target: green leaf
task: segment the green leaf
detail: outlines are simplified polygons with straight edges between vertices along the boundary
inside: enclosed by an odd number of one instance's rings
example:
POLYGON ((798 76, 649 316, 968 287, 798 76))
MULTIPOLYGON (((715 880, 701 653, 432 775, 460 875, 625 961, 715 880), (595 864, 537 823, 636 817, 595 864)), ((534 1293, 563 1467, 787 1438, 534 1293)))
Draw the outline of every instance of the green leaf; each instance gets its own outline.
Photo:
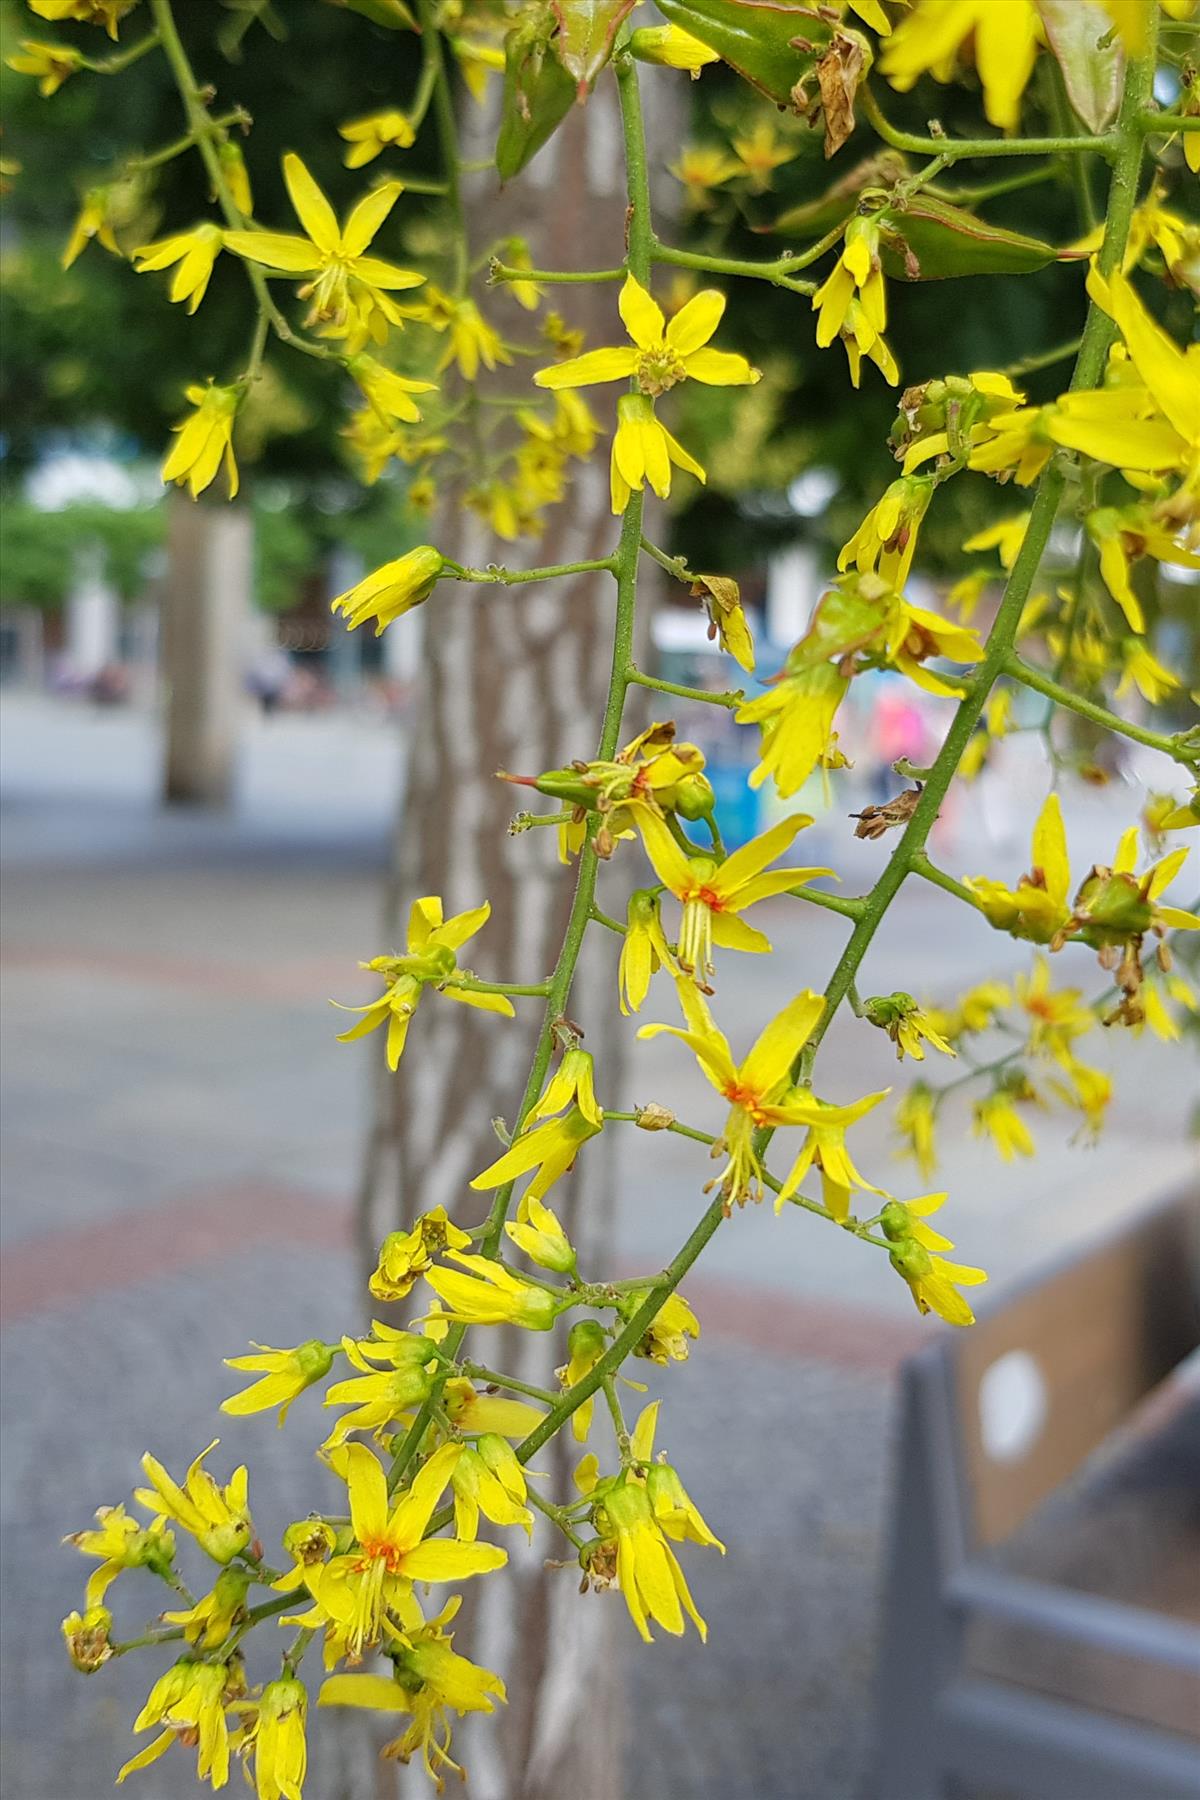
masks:
POLYGON ((621 24, 632 10, 636 0, 552 0, 552 9, 559 22, 559 32, 552 45, 562 67, 575 79, 577 96, 582 101, 601 70, 610 59, 616 34, 621 24))
POLYGON ((557 22, 550 12, 528 18, 507 36, 506 62, 500 126, 496 150, 496 165, 502 181, 518 173, 547 141, 569 112, 576 99, 576 84, 552 50, 551 39, 557 22))
POLYGON ((1119 34, 1113 31, 1111 18, 1099 0, 1036 0, 1052 54, 1059 64, 1071 104, 1082 122, 1094 133, 1104 132, 1116 116, 1123 90, 1125 55, 1119 34))
POLYGON ((885 273, 896 279, 931 280, 988 274, 1017 274, 1034 272, 1061 258, 1062 253, 1042 241, 993 226, 969 212, 922 192, 912 197, 903 208, 888 209, 879 215, 881 227, 880 259, 885 273))
POLYGON ((793 89, 815 69, 817 58, 829 45, 834 27, 809 7, 791 4, 784 0, 660 0, 660 11, 672 22, 710 47, 749 82, 779 105, 793 106, 793 89))

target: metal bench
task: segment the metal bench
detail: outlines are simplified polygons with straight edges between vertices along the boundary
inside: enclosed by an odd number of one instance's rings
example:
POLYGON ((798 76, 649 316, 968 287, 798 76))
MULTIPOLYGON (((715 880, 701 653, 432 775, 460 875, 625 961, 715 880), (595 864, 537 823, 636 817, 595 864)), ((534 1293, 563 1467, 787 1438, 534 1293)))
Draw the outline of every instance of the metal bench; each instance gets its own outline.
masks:
POLYGON ((898 1478, 890 1517, 871 1800, 937 1800, 977 1790, 1035 1800, 1200 1800, 1200 1477, 1186 1465, 1200 1444, 1200 1402, 1186 1376, 1143 1404, 1200 1347, 1200 1186, 1193 1186, 995 1309, 970 1332, 944 1334, 903 1368, 898 1478), (1087 1580, 1088 1494, 1098 1459, 1108 1515, 1129 1525, 1112 1581, 1087 1580), (1034 1574, 1012 1551, 1032 1537, 1034 1574), (1140 1407, 1132 1430, 1109 1443, 1140 1407))

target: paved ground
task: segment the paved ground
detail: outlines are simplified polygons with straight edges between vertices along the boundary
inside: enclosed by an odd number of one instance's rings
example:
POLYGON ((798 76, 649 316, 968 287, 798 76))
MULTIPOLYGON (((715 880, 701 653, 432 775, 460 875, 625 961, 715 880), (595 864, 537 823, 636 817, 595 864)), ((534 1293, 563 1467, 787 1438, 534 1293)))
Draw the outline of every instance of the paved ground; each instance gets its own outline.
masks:
MULTIPOLYGON (((144 1673, 122 1666, 86 1684, 63 1666, 56 1622, 78 1599, 82 1566, 56 1539, 85 1523, 89 1506, 126 1492, 153 1413, 156 1443, 174 1466, 204 1441, 227 1379, 218 1361, 252 1335, 280 1343, 334 1329, 354 1307, 345 1220, 364 1115, 366 1055, 335 1045, 326 1001, 375 936, 381 855, 400 765, 389 733, 367 721, 281 719, 251 732, 240 807, 231 819, 159 815, 153 807, 152 736, 144 720, 18 699, 5 706, 4 1060, 6 1130, 3 1219, 5 1451, 0 1477, 4 1537, 5 1793, 9 1800, 93 1800, 121 1759, 144 1673)), ((697 1597, 714 1627, 708 1651, 667 1643, 631 1660, 636 1730, 628 1800, 856 1800, 861 1790, 879 1532, 885 1506, 891 1370, 922 1332, 903 1286, 861 1246, 811 1219, 750 1212, 730 1222, 690 1291, 705 1319, 706 1337, 676 1381, 671 1450, 695 1476, 696 1498, 735 1546, 726 1560, 692 1558, 697 1597), (770 1480, 749 1479, 765 1429, 773 1443, 770 1480)), ((1154 1045, 1104 1041, 1111 1058, 1137 1051, 1137 1072, 1099 1152, 1069 1148, 1060 1119, 1038 1121, 1039 1162, 1009 1170, 956 1126, 945 1162, 961 1249, 1004 1284, 1142 1202, 1191 1166, 1180 1123, 1192 1080, 1154 1045)), ((867 971, 866 991, 903 987, 942 994, 1015 965, 1015 950, 931 889, 907 892, 867 971)), ((681 1139, 638 1137, 622 1169, 621 1257, 653 1268, 687 1233, 709 1168, 681 1139)), ((223 1420, 223 1452, 252 1447, 262 1470, 256 1510, 269 1533, 283 1519, 293 1481, 312 1482, 305 1435, 223 1420)), ((834 916, 781 906, 766 923, 787 960, 787 988, 820 983, 845 929, 834 916)), ((659 1100, 700 1123, 711 1113, 679 1045, 636 1045, 630 1097, 659 1100)), ((890 1048, 847 1023, 831 1032, 824 1091, 840 1099, 895 1078, 890 1048)), ((734 1044, 779 1002, 779 977, 742 958, 730 997, 734 1044)), ((1081 866, 1113 844, 1113 807, 1091 800, 1071 818, 1081 866)), ((963 820, 944 857, 957 872, 996 865, 977 829, 963 820)), ((883 1130, 867 1122, 860 1139, 864 1167, 897 1176, 883 1130)), ((138 1789, 149 1800, 193 1792, 163 1765, 138 1789)), ((313 1792, 322 1800, 360 1800, 327 1760, 313 1792)), ((856 846, 853 881, 867 882, 879 847, 856 846)))

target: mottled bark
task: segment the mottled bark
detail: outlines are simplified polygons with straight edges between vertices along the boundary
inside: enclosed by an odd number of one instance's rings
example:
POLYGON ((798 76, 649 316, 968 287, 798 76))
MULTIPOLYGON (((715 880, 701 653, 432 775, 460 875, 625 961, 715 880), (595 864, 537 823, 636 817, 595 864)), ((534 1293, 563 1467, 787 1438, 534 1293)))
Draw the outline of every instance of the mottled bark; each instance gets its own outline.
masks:
MULTIPOLYGON (((530 772, 594 754, 609 673, 613 588, 609 577, 592 575, 531 588, 439 588, 426 613, 422 671, 384 940, 400 940, 408 906, 417 894, 441 894, 448 912, 491 901, 490 924, 467 952, 475 973, 490 979, 538 980, 553 969, 570 903, 574 872, 559 865, 552 831, 506 836, 506 823, 523 802, 494 779, 495 769, 530 772)), ((505 1675, 510 1703, 498 1718, 466 1719, 455 1732, 476 1800, 620 1800, 622 1753, 619 1661, 610 1642, 628 1625, 613 1598, 579 1596, 573 1572, 543 1567, 549 1540, 539 1529, 536 1551, 526 1551, 520 1533, 506 1533, 509 1569, 467 1586, 457 1647, 505 1675)), ((371 1265, 382 1234, 438 1203, 462 1220, 478 1220, 485 1210, 468 1179, 498 1153, 490 1118, 512 1121, 532 1055, 541 1012, 538 1001, 520 1001, 514 1022, 432 1000, 422 1007, 397 1079, 378 1074, 360 1217, 364 1257, 371 1265)), ((623 256, 624 190, 618 114, 612 84, 605 82, 506 193, 476 181, 468 197, 472 245, 479 247, 508 232, 528 238, 536 266, 610 266, 623 256)), ((597 929, 586 943, 569 1009, 596 1058, 601 1099, 616 1100, 620 1077, 615 984, 616 942, 597 929)), ((576 465, 569 498, 551 512, 535 559, 552 564, 606 555, 615 541, 603 448, 589 466, 576 465)), ((613 1147, 604 1135, 588 1144, 574 1173, 555 1190, 554 1203, 587 1268, 604 1268, 613 1211, 613 1147)), ((565 1357, 562 1338, 489 1332, 487 1359, 528 1380, 553 1385, 553 1367, 565 1357)), ((614 341, 614 288, 560 288, 548 298, 595 344, 614 341)), ((515 556, 470 515, 456 509, 441 521, 441 543, 459 559, 476 565, 515 556)), ((568 1437, 538 1455, 555 1492, 565 1496, 578 1447, 568 1437)), ((486 309, 515 330, 519 321, 511 299, 498 291, 486 309)), ((527 365, 510 373, 512 383, 526 380, 527 365)))

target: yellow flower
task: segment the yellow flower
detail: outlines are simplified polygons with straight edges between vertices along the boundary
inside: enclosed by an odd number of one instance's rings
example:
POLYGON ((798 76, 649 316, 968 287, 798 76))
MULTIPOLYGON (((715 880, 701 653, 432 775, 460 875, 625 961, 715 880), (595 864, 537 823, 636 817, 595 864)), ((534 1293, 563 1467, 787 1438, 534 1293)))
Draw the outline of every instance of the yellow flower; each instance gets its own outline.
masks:
POLYGON ((972 552, 996 549, 1002 566, 1006 571, 1011 569, 1023 542, 1031 514, 1028 510, 1009 516, 974 534, 962 544, 963 551, 972 552))
POLYGON ((456 1227, 448 1217, 444 1208, 439 1206, 417 1218, 411 1230, 388 1233, 381 1244, 376 1268, 369 1280, 369 1290, 375 1298, 390 1302, 402 1300, 431 1265, 435 1255, 446 1249, 464 1249, 471 1242, 470 1235, 456 1227))
POLYGON ((313 1339, 287 1350, 277 1350, 265 1345, 255 1344, 256 1354, 225 1359, 226 1366, 240 1370, 264 1372, 259 1380, 222 1402, 221 1410, 233 1415, 247 1415, 279 1407, 278 1425, 282 1426, 292 1402, 309 1386, 324 1378, 332 1365, 334 1348, 321 1340, 313 1339))
POLYGON ((444 920, 441 897, 430 896, 415 900, 410 913, 405 956, 384 955, 359 965, 381 975, 387 985, 383 994, 364 1006, 338 1008, 363 1013, 363 1018, 338 1038, 340 1042, 352 1041, 387 1023, 386 1059, 390 1070, 397 1069, 411 1019, 427 984, 454 1001, 508 1017, 515 1016, 511 1001, 505 995, 486 992, 462 984, 474 978, 457 964, 456 952, 483 927, 490 915, 490 903, 444 920))
POLYGON ((230 1745, 225 1713, 226 1703, 244 1691, 239 1671, 233 1664, 197 1662, 185 1657, 176 1662, 154 1685, 132 1728, 138 1733, 160 1723, 167 1728, 153 1742, 123 1765, 116 1779, 118 1786, 132 1773, 152 1765, 179 1739, 182 1744, 197 1746, 197 1780, 208 1780, 216 1790, 228 1782, 230 1745))
POLYGON ((1191 986, 1179 975, 1170 975, 1161 982, 1151 981, 1145 983, 1138 994, 1142 1018, 1133 1022, 1135 1035, 1139 1033, 1143 1025, 1147 1026, 1156 1037, 1165 1042, 1177 1041, 1181 1035, 1180 1023, 1167 1007, 1166 998, 1173 1000, 1176 1005, 1193 1014, 1200 1012, 1200 1002, 1191 986))
POLYGON ((848 679, 831 663, 824 663, 793 673, 786 672, 762 694, 742 703, 735 713, 736 722, 759 724, 762 734, 760 761, 749 776, 749 786, 757 789, 771 775, 782 798, 788 798, 797 792, 830 750, 833 719, 849 686, 848 679))
MULTIPOLYGON (((568 1362, 555 1372, 565 1391, 572 1388, 589 1373, 603 1354, 607 1346, 606 1334, 597 1320, 585 1319, 573 1324, 568 1335, 568 1362)), ((577 1443, 586 1441, 590 1428, 594 1407, 594 1395, 580 1404, 571 1416, 572 1433, 577 1443)))
POLYGON ((550 389, 581 386, 634 377, 643 395, 658 396, 689 378, 711 385, 741 385, 757 383, 761 375, 742 356, 708 347, 725 311, 725 296, 716 290, 704 290, 690 300, 668 323, 650 294, 630 275, 622 287, 619 303, 620 314, 632 341, 631 347, 601 348, 540 371, 534 375, 535 384, 550 389))
POLYGON ((1019 125, 1021 96, 1033 70, 1039 44, 1043 41, 1040 19, 1032 0, 917 0, 912 12, 899 22, 880 54, 880 70, 899 91, 907 92, 922 74, 930 73, 941 83, 954 78, 956 53, 970 41, 984 96, 984 111, 990 123, 1005 131, 1015 131, 1019 125))
POLYGON ((113 1621, 111 1612, 102 1605, 88 1606, 83 1616, 74 1610, 62 1621, 61 1630, 72 1664, 80 1673, 89 1674, 95 1672, 114 1655, 109 1637, 113 1621))
POLYGON ((1029 975, 1017 974, 1014 984, 1017 1000, 1029 1020, 1028 1044, 1031 1051, 1047 1053, 1066 1064, 1070 1059, 1070 1046, 1075 1038, 1088 1032, 1097 1023, 1095 1011, 1085 1004, 1080 990, 1074 988, 1052 989, 1049 962, 1045 956, 1037 955, 1029 975))
POLYGON ((710 190, 720 186, 741 173, 740 164, 721 147, 715 145, 693 144, 684 147, 674 162, 668 164, 668 172, 684 187, 687 210, 698 212, 707 210, 711 207, 710 190))
POLYGON ((209 1594, 186 1610, 166 1612, 162 1615, 165 1621, 182 1627, 184 1638, 190 1643, 213 1649, 225 1643, 236 1624, 244 1618, 246 1594, 253 1578, 249 1570, 233 1566, 223 1569, 209 1594))
POLYGON ((763 1170, 753 1140, 758 1126, 792 1123, 791 1068, 824 1011, 824 998, 806 989, 794 999, 765 1027, 740 1065, 735 1064, 727 1039, 717 1028, 708 1007, 692 982, 677 978, 676 989, 687 1024, 685 1029, 655 1023, 641 1027, 638 1038, 651 1039, 665 1032, 688 1044, 710 1084, 730 1102, 730 1110, 712 1155, 727 1155, 725 1167, 708 1187, 720 1186, 728 1205, 761 1199, 763 1170))
POLYGON ((499 1547, 423 1537, 459 1457, 459 1445, 445 1444, 424 1463, 407 1490, 390 1503, 385 1472, 377 1457, 363 1445, 350 1443, 330 1456, 336 1474, 347 1483, 354 1547, 310 1571, 310 1584, 321 1610, 343 1629, 355 1660, 365 1648, 378 1642, 392 1612, 403 1612, 410 1602, 412 1582, 457 1581, 504 1566, 508 1554, 499 1547))
MULTIPOLYGON (((1101 5, 1117 29, 1125 48, 1131 56, 1141 56, 1146 49, 1150 11, 1153 0, 1100 0, 1101 5)), ((1189 19, 1195 8, 1195 0, 1159 0, 1163 11, 1172 19, 1189 19)))
POLYGON ((449 334, 447 344, 438 364, 439 372, 455 361, 464 378, 471 383, 475 380, 481 362, 488 370, 494 370, 498 364, 510 364, 512 359, 500 336, 484 318, 473 301, 454 297, 431 285, 427 290, 422 304, 412 315, 432 329, 449 334))
POLYGON ((638 889, 631 894, 627 909, 627 921, 618 967, 618 983, 621 1013, 625 1016, 638 1012, 645 1000, 653 973, 662 966, 674 971, 674 962, 662 928, 658 895, 652 889, 638 889))
POLYGON ((394 1668, 394 1680, 380 1675, 334 1675, 323 1684, 317 1705, 343 1705, 412 1715, 413 1723, 401 1737, 385 1745, 382 1754, 406 1764, 419 1751, 425 1770, 440 1793, 445 1773, 455 1774, 465 1781, 466 1771, 451 1757, 452 1731, 448 1713, 493 1712, 495 1699, 506 1701, 505 1687, 498 1675, 452 1651, 452 1637, 442 1629, 459 1608, 455 1599, 435 1619, 410 1632, 388 1651, 394 1668))
POLYGON ((684 1613, 693 1622, 703 1642, 708 1630, 692 1601, 683 1573, 657 1518, 645 1483, 628 1473, 602 1489, 592 1515, 602 1544, 615 1558, 614 1575, 637 1630, 646 1642, 653 1641, 648 1622, 654 1622, 677 1637, 684 1633, 684 1613))
POLYGON ((7 66, 17 72, 38 78, 40 96, 51 97, 83 65, 84 59, 82 52, 68 45, 49 43, 37 40, 21 39, 18 51, 6 59, 7 66))
POLYGON ((398 420, 407 423, 417 423, 422 415, 410 396, 437 390, 435 383, 403 377, 368 354, 361 351, 347 359, 346 367, 380 420, 385 423, 398 420))
POLYGON ((241 396, 240 390, 232 386, 189 384, 184 393, 194 409, 191 415, 172 429, 179 435, 163 464, 161 480, 187 486, 193 500, 206 490, 223 466, 230 500, 236 496, 240 483, 232 445, 233 428, 241 396))
POLYGON ((924 1315, 932 1311, 951 1325, 966 1327, 975 1323, 974 1313, 956 1287, 979 1285, 987 1280, 987 1274, 980 1269, 951 1262, 927 1250, 913 1238, 895 1244, 888 1256, 892 1266, 908 1285, 918 1310, 924 1315))
POLYGON ((1200 827, 1200 789, 1196 789, 1187 800, 1181 801, 1171 793, 1150 794, 1143 812, 1143 827, 1149 844, 1156 848, 1161 848, 1163 834, 1172 831, 1200 827))
POLYGON ((94 238, 111 253, 120 256, 122 252, 114 234, 114 214, 112 188, 97 187, 87 191, 61 258, 61 266, 65 270, 71 267, 88 243, 94 238))
POLYGON ((312 1517, 289 1525, 282 1534, 282 1546, 286 1554, 292 1558, 292 1567, 272 1581, 271 1586, 279 1592, 290 1592, 303 1585, 308 1586, 307 1572, 317 1564, 325 1562, 337 1545, 337 1531, 323 1519, 312 1517))
POLYGON ((410 147, 415 140, 414 128, 406 115, 398 110, 391 109, 357 118, 338 127, 339 134, 349 145, 344 157, 345 166, 352 169, 361 167, 378 157, 386 149, 393 147, 403 149, 410 147))
POLYGON ((505 68, 505 52, 494 45, 479 43, 462 37, 452 36, 447 40, 458 62, 466 85, 476 103, 482 105, 486 97, 488 81, 492 73, 503 73, 505 68))
POLYGON ((903 588, 911 568, 921 522, 933 496, 935 484, 932 478, 902 476, 892 483, 839 553, 838 569, 844 571, 853 563, 860 573, 875 571, 893 589, 903 588))
POLYGON ((948 1197, 946 1192, 925 1195, 908 1202, 890 1200, 880 1213, 880 1224, 885 1237, 892 1243, 901 1243, 910 1238, 926 1250, 939 1251, 954 1249, 954 1243, 924 1222, 942 1209, 948 1197))
MULTIPOLYGON (((1088 294, 1117 324, 1135 372, 1158 415, 1141 426, 1139 438, 1156 438, 1157 448, 1146 442, 1141 462, 1130 461, 1128 445, 1129 427, 1116 437, 1111 455, 1082 444, 1073 445, 1118 467, 1179 468, 1187 473, 1189 487, 1200 482, 1197 460, 1200 456, 1200 344, 1181 349, 1151 316, 1126 278, 1116 271, 1105 280, 1093 262, 1087 278, 1088 294)), ((1069 395, 1062 405, 1084 398, 1069 395)))
POLYGON ((119 1506, 99 1508, 95 1516, 99 1527, 73 1534, 62 1540, 80 1550, 82 1554, 99 1559, 100 1565, 89 1577, 86 1590, 86 1606, 89 1613, 99 1606, 112 1582, 125 1569, 143 1567, 164 1578, 169 1576, 174 1556, 175 1543, 173 1534, 158 1517, 146 1528, 119 1506))
POLYGON ((446 1382, 442 1396, 442 1403, 447 1415, 462 1435, 492 1433, 514 1439, 524 1438, 542 1422, 544 1411, 524 1401, 478 1392, 467 1378, 455 1378, 446 1382))
MULTIPOLYGON (((1160 562, 1172 562, 1190 568, 1200 568, 1200 559, 1158 522, 1147 504, 1139 503, 1124 508, 1106 507, 1090 511, 1085 521, 1088 534, 1099 551, 1101 575, 1109 591, 1120 607, 1131 630, 1139 634, 1145 631, 1144 611, 1130 581, 1131 564, 1139 558, 1149 556, 1160 562)), ((1158 696, 1147 694, 1153 704, 1158 696)))
POLYGON ((475 1191, 496 1188, 536 1168, 537 1173, 524 1192, 518 1217, 525 1223, 530 1201, 541 1201, 554 1183, 571 1168, 581 1146, 603 1128, 603 1110, 596 1101, 593 1085, 593 1064, 590 1054, 577 1048, 568 1050, 542 1096, 528 1113, 524 1128, 504 1153, 469 1183, 475 1191))
POLYGON ((249 217, 253 211, 253 194, 244 156, 239 144, 232 139, 226 138, 218 144, 218 157, 235 206, 243 217, 249 217))
POLYGON ((237 1468, 223 1489, 202 1466, 205 1458, 220 1440, 214 1440, 191 1463, 181 1489, 164 1468, 149 1452, 142 1457, 142 1467, 152 1487, 134 1490, 134 1499, 152 1513, 167 1516, 184 1528, 213 1560, 226 1565, 247 1546, 253 1533, 247 1499, 248 1472, 243 1464, 237 1468))
POLYGON ((930 1179, 938 1163, 935 1138, 936 1106, 934 1094, 924 1083, 918 1082, 899 1100, 894 1117, 894 1129, 902 1141, 902 1147, 896 1154, 901 1157, 911 1156, 924 1180, 930 1179))
MULTIPOLYGON (((669 1361, 683 1361, 689 1358, 689 1340, 697 1340, 700 1334, 700 1324, 694 1312, 682 1295, 677 1291, 668 1296, 649 1325, 634 1351, 635 1355, 665 1367, 669 1361)), ((616 1310, 626 1323, 640 1307, 645 1297, 644 1291, 635 1290, 619 1296, 616 1310)))
POLYGON ((353 1432, 371 1430, 380 1438, 390 1423, 429 1398, 437 1362, 430 1340, 425 1335, 402 1332, 375 1321, 375 1339, 357 1340, 343 1338, 342 1347, 352 1365, 363 1372, 362 1376, 335 1383, 326 1393, 324 1406, 348 1405, 353 1409, 337 1420, 322 1448, 324 1452, 337 1448, 353 1432), (382 1360, 390 1366, 380 1373, 373 1365, 382 1360))
POLYGON ((1033 832, 1031 874, 1021 877, 1015 890, 984 877, 967 878, 965 885, 971 889, 987 919, 998 928, 1040 944, 1050 944, 1070 918, 1069 894, 1070 874, 1064 823, 1058 796, 1051 792, 1043 806, 1033 832))
POLYGON ((636 818, 648 859, 660 881, 683 906, 677 953, 680 967, 702 985, 713 970, 712 945, 749 952, 768 952, 772 946, 764 934, 746 923, 739 915, 752 905, 833 872, 828 868, 808 867, 763 872, 768 864, 784 853, 800 830, 812 823, 811 815, 797 814, 756 837, 719 863, 713 856, 687 854, 675 840, 660 817, 639 806, 636 818))
POLYGON ((343 614, 348 630, 353 630, 369 620, 375 619, 377 638, 395 620, 421 604, 428 598, 445 568, 445 558, 432 546, 422 545, 371 573, 331 602, 331 611, 343 614))
POLYGON ((689 1541, 717 1548, 724 1555, 725 1546, 710 1529, 687 1492, 677 1471, 666 1460, 664 1451, 654 1458, 654 1442, 660 1402, 655 1401, 644 1407, 632 1432, 630 1450, 633 1463, 641 1468, 656 1521, 666 1536, 674 1541, 689 1541))
POLYGON ((617 404, 617 428, 613 440, 610 465, 611 510, 615 515, 623 512, 632 491, 642 491, 647 480, 660 499, 670 494, 672 464, 705 483, 705 470, 677 441, 658 420, 651 400, 643 394, 628 394, 620 397, 617 404))
POLYGON ((758 119, 748 135, 733 136, 732 147, 741 165, 741 172, 748 176, 750 192, 763 193, 769 189, 774 170, 794 160, 799 154, 798 146, 788 144, 780 139, 771 124, 766 119, 758 119))
POLYGON ((498 1525, 519 1525, 532 1537, 533 1513, 523 1504, 527 1491, 524 1472, 511 1447, 497 1434, 484 1434, 474 1446, 460 1445, 451 1477, 454 1500, 455 1534, 462 1542, 473 1542, 477 1539, 480 1514, 498 1525))
POLYGON ((911 994, 899 991, 887 996, 868 999, 864 1004, 864 1015, 872 1023, 885 1030, 897 1049, 897 1056, 901 1061, 906 1054, 915 1060, 924 1060, 924 1043, 928 1042, 934 1049, 952 1058, 958 1054, 942 1034, 931 1016, 919 1007, 911 994))
POLYGON ((118 37, 117 27, 119 22, 136 4, 138 0, 28 0, 31 11, 41 18, 54 22, 76 21, 95 25, 105 30, 112 40, 116 41, 118 37))
MULTIPOLYGON (((991 1139, 1003 1160, 1012 1161, 1016 1155, 1031 1156, 1035 1154, 1034 1141, 1028 1127, 1016 1110, 1013 1092, 1001 1087, 985 1098, 975 1103, 973 1128, 975 1135, 991 1139)), ((1023 1091, 1015 1097, 1026 1098, 1023 1091)))
POLYGON ((783 1123, 808 1126, 806 1139, 776 1199, 775 1209, 778 1214, 812 1168, 816 1167, 821 1173, 824 1204, 839 1222, 848 1218, 850 1194, 854 1189, 882 1195, 885 1191, 868 1182, 855 1167, 845 1143, 845 1132, 883 1100, 891 1090, 885 1089, 843 1106, 827 1102, 802 1090, 796 1090, 781 1109, 783 1123))
POLYGON ((133 252, 134 265, 137 272, 157 271, 179 264, 171 284, 169 297, 172 302, 187 302, 188 314, 194 314, 205 295, 216 259, 222 249, 223 235, 217 225, 202 223, 193 229, 141 247, 133 252))
POLYGON ((389 325, 402 325, 403 314, 387 293, 419 286, 425 277, 366 253, 403 188, 395 181, 370 191, 354 208, 341 227, 330 204, 300 158, 290 151, 283 159, 284 176, 291 202, 306 235, 242 230, 226 232, 225 245, 236 253, 276 271, 310 277, 298 290, 300 298, 311 301, 305 324, 320 326, 325 336, 347 339, 351 350, 360 349, 369 336, 382 343, 389 325))
POLYGON ((731 655, 743 670, 752 672, 755 665, 755 648, 742 603, 739 584, 730 576, 700 573, 693 581, 689 590, 691 596, 702 600, 709 619, 708 638, 717 639, 722 650, 731 655))
POLYGON ((435 1267, 426 1272, 424 1279, 445 1304, 445 1316, 449 1321, 484 1324, 512 1324, 528 1330, 546 1331, 552 1329, 562 1305, 545 1288, 531 1286, 489 1259, 478 1255, 451 1251, 447 1256, 469 1272, 435 1267))
POLYGON ((521 1201, 521 1215, 517 1221, 505 1221, 505 1231, 512 1242, 539 1266, 558 1273, 572 1273, 576 1266, 576 1253, 554 1212, 535 1197, 527 1194, 521 1201))
POLYGON ((285 1676, 266 1685, 254 1711, 248 1734, 241 1747, 243 1755, 253 1758, 256 1800, 302 1800, 302 1790, 307 1768, 307 1754, 305 1730, 307 1694, 302 1682, 285 1676))
POLYGON ((720 61, 720 54, 676 25, 640 28, 632 33, 629 42, 629 50, 635 58, 641 61, 687 71, 695 78, 704 66, 720 61))
POLYGON ((1078 1061, 1068 1052, 1060 1059, 1068 1077, 1069 1085, 1053 1080, 1050 1085, 1061 1099, 1081 1112, 1088 1135, 1094 1139, 1101 1131, 1114 1092, 1112 1077, 1106 1072, 1078 1061))
POLYGON ((887 318, 886 290, 879 257, 879 227, 876 220, 855 215, 847 225, 842 250, 832 271, 813 296, 813 309, 818 312, 816 339, 819 348, 826 348, 845 330, 852 304, 858 308, 857 323, 860 333, 865 327, 873 339, 882 340, 887 318))

